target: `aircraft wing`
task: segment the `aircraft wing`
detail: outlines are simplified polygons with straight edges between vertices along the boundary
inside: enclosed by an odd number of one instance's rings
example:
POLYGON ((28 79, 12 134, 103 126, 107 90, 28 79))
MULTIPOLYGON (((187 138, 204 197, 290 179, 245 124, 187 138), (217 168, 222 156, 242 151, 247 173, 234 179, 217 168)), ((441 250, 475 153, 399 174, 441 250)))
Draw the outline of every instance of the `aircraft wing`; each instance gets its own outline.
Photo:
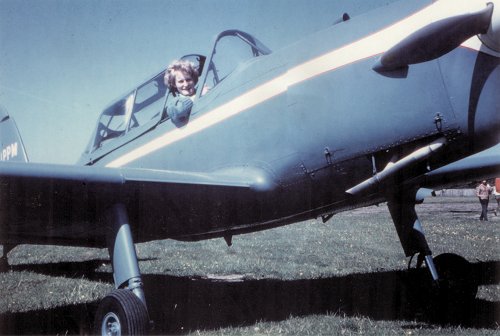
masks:
MULTIPOLYGON (((123 168, 109 168, 89 166, 74 166, 30 163, 0 162, 0 244, 9 244, 32 243, 106 247, 105 234, 101 217, 108 207, 117 203, 124 203, 130 211, 131 222, 137 218, 155 216, 164 212, 177 214, 177 218, 184 218, 182 213, 187 213, 189 208, 177 203, 189 203, 199 208, 203 202, 241 193, 257 193, 261 188, 266 187, 262 172, 248 167, 235 168, 216 173, 202 173, 123 168)), ((179 235, 189 233, 189 218, 185 218, 186 233, 179 225, 170 228, 165 225, 161 229, 151 228, 149 236, 137 233, 137 242, 153 239, 163 239, 175 234, 179 235)), ((150 221, 159 223, 161 218, 150 218, 150 221)))
POLYGON ((465 158, 430 172, 425 175, 424 180, 421 184, 422 187, 435 189, 440 188, 451 187, 475 183, 484 179, 488 179, 500 177, 500 144, 489 149, 471 156, 465 158))
POLYGON ((134 182, 151 183, 162 183, 214 185, 241 187, 250 187, 252 184, 249 176, 245 177, 229 173, 212 174, 193 172, 185 172, 131 168, 110 168, 91 166, 56 165, 48 164, 1 162, 0 165, 0 180, 2 183, 13 182, 20 182, 24 180, 30 180, 60 182, 73 182, 79 184, 92 184, 121 185, 134 182))

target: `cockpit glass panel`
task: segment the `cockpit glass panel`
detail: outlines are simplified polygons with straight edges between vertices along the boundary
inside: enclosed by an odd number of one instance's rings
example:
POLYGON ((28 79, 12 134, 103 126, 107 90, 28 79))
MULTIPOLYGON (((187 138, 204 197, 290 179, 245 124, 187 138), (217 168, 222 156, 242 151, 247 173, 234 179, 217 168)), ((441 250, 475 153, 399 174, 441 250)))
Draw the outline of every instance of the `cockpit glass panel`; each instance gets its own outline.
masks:
POLYGON ((163 71, 137 88, 137 89, 116 102, 103 111, 99 120, 98 126, 94 140, 92 150, 99 148, 109 140, 119 137, 134 129, 147 124, 151 125, 150 121, 155 120, 159 120, 164 108, 165 98, 168 89, 164 83, 164 71, 163 71))
POLYGON ((217 39, 213 49, 208 68, 203 85, 210 89, 214 87, 228 76, 239 66, 252 58, 271 53, 272 52, 259 41, 249 34, 236 30, 231 30, 221 33, 217 39))
MULTIPOLYGON (((120 137, 130 132, 134 134, 140 134, 141 131, 136 132, 135 129, 140 129, 146 131, 154 126, 156 122, 160 122, 161 117, 165 115, 164 111, 168 89, 164 82, 165 71, 163 71, 151 79, 139 86, 134 90, 105 109, 101 114, 95 134, 91 141, 90 152, 97 150, 110 140, 120 137)), ((183 57, 182 59, 186 59, 192 62, 201 75, 205 61, 205 56, 195 54, 191 54, 183 57)))
POLYGON ((228 37, 219 41, 217 45, 217 52, 214 56, 213 61, 216 64, 218 73, 218 77, 222 80, 226 77, 239 65, 248 59, 253 58, 253 54, 251 49, 246 43, 242 43, 242 41, 235 37, 228 37))
POLYGON ((161 114, 164 107, 165 97, 167 90, 166 86, 164 83, 164 71, 146 83, 138 88, 136 94, 132 117, 130 123, 129 129, 135 128, 144 124, 155 118, 161 114))
POLYGON ((134 97, 134 93, 132 93, 118 101, 109 107, 103 112, 99 121, 94 143, 94 149, 100 147, 106 141, 123 135, 126 131, 132 110, 133 101, 134 97))

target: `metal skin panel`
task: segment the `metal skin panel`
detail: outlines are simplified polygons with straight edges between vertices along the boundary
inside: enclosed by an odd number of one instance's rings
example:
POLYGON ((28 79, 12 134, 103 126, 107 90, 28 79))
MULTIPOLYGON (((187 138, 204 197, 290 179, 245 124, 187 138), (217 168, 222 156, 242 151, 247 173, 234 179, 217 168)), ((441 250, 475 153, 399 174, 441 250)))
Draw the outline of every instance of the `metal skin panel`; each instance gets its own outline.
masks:
POLYGON ((441 188, 457 186, 458 185, 469 185, 471 180, 480 181, 484 179, 488 179, 492 176, 498 176, 499 168, 500 153, 497 151, 490 150, 488 151, 473 155, 430 172, 418 178, 418 181, 409 181, 409 183, 418 184, 426 187, 433 188, 437 186, 441 188))
MULTIPOLYGON (((197 92, 188 121, 176 125, 170 120, 162 120, 169 97, 161 72, 109 106, 103 112, 79 167, 19 162, 27 160, 16 126, 5 111, 0 109, 1 160, 0 165, 0 242, 3 246, 2 262, 6 263, 8 252, 18 244, 56 244, 80 246, 108 247, 112 262, 115 288, 131 290, 140 301, 138 311, 124 312, 124 319, 132 318, 146 330, 150 321, 134 243, 168 238, 191 241, 222 236, 230 246, 232 235, 267 229, 321 216, 324 222, 335 213, 386 201, 405 255, 411 257, 418 253, 417 268, 424 260, 434 281, 447 280, 438 272, 415 209, 423 188, 461 183, 471 177, 490 177, 500 169, 500 155, 469 157, 479 150, 499 143, 499 51, 486 48, 479 40, 478 33, 495 49, 496 29, 485 28, 494 24, 493 4, 486 5, 477 0, 478 9, 460 8, 448 2, 405 1, 336 25, 272 54, 249 34, 234 30, 222 32, 216 39, 236 37, 250 46, 250 59, 230 58, 226 68, 215 66, 222 52, 217 43, 208 55, 187 55, 205 66, 198 85, 213 84, 208 93, 197 92), (450 46, 439 43, 452 35, 450 46)), ((116 331, 107 313, 109 301, 124 296, 112 294, 99 307, 96 320, 110 332, 116 331)))
POLYGON ((500 121, 498 117, 500 109, 500 96, 498 88, 500 84, 500 58, 483 53, 476 53, 466 48, 459 48, 439 59, 439 64, 452 106, 456 116, 460 129, 469 138, 467 150, 478 151, 490 147, 492 143, 500 143, 500 132, 492 132, 488 138, 482 135, 483 130, 500 130, 500 121))
POLYGON ((118 203, 124 204, 133 218, 134 241, 141 241, 164 238, 184 233, 187 227, 190 233, 200 228, 191 226, 192 219, 185 220, 183 213, 189 213, 193 203, 199 204, 192 217, 198 222, 205 213, 205 209, 211 205, 206 200, 207 195, 212 195, 216 205, 213 210, 214 216, 219 216, 220 210, 226 203, 227 195, 236 196, 243 193, 254 195, 264 188, 273 187, 259 172, 246 169, 218 174, 193 174, 178 172, 120 169, 97 167, 73 167, 57 165, 7 163, 0 169, 0 212, 2 225, 0 238, 3 243, 38 243, 105 247, 107 227, 102 217, 108 207, 118 203))
POLYGON ((381 54, 393 45, 385 40, 401 29, 392 27, 394 20, 411 21, 413 11, 431 2, 400 2, 400 3, 337 25, 274 53, 252 59, 238 68, 207 94, 195 101, 189 122, 179 129, 169 119, 129 142, 120 139, 115 150, 112 139, 103 149, 108 155, 101 158, 92 152, 84 163, 95 166, 77 168, 36 165, 25 169, 1 169, 2 199, 3 213, 1 243, 32 242, 104 246, 104 227, 99 224, 104 209, 113 204, 122 203, 128 211, 134 242, 168 238, 192 240, 256 231, 386 200, 386 192, 414 181, 412 188, 418 187, 419 179, 429 171, 471 154, 475 150, 496 144, 499 140, 490 125, 498 126, 498 58, 478 56, 478 51, 461 47, 440 58, 389 73, 378 73, 372 69, 381 54), (419 150, 438 139, 443 139, 445 150, 418 162, 403 166, 382 185, 351 196, 346 191, 371 177, 392 162, 419 150), (487 134, 481 142, 474 134, 487 134), (23 214, 23 209, 30 209, 30 216, 23 214))
POLYGON ((1 133, 0 142, 0 161, 10 161, 27 162, 28 158, 26 152, 25 152, 23 143, 14 120, 10 117, 6 110, 0 105, 0 135, 1 133))

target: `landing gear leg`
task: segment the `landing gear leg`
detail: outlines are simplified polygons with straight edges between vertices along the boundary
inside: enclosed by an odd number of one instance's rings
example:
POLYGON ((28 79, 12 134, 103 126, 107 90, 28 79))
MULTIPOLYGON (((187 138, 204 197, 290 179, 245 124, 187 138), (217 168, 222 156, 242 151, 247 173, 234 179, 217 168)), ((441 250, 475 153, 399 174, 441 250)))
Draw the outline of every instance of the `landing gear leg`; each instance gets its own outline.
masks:
POLYGON ((462 322, 469 316, 468 312, 477 292, 477 286, 470 263, 460 256, 452 254, 443 254, 433 258, 425 237, 422 227, 415 210, 415 201, 416 190, 400 191, 391 196, 388 203, 389 210, 399 236, 400 241, 407 258, 418 253, 417 268, 425 261, 432 280, 434 292, 431 296, 431 317, 447 323, 462 322))
POLYGON ((149 318, 146 303, 135 247, 133 242, 127 214, 125 206, 121 204, 116 204, 107 213, 106 220, 109 225, 108 246, 113 268, 113 275, 116 289, 104 298, 98 308, 95 318, 95 324, 96 334, 105 335, 139 335, 147 333, 149 326, 149 318))
POLYGON ((399 191, 389 197, 388 207, 399 237, 402 246, 406 256, 409 257, 419 253, 419 266, 424 260, 429 270, 431 276, 434 281, 439 281, 439 276, 432 257, 432 253, 427 243, 423 229, 415 210, 415 202, 416 190, 411 190, 407 191, 399 191))

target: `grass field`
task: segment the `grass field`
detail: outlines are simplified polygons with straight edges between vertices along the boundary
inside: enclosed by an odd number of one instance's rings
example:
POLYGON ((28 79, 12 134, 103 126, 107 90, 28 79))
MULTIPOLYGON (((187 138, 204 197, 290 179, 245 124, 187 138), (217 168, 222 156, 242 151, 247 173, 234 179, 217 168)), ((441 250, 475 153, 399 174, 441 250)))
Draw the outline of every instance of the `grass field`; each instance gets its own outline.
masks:
MULTIPOLYGON (((457 253, 471 261, 480 282, 479 292, 466 317, 451 324, 433 318, 420 303, 428 294, 421 288, 427 277, 425 270, 405 272, 408 260, 404 256, 386 206, 364 208, 335 215, 326 225, 317 219, 276 229, 234 237, 232 247, 227 247, 223 239, 186 243, 167 240, 137 245, 150 314, 155 323, 154 334, 229 335, 437 335, 500 335, 500 218, 491 214, 489 223, 478 221, 480 204, 473 198, 433 198, 416 207, 434 255, 446 252, 457 253)), ((99 300, 112 289, 111 269, 106 250, 49 246, 26 246, 18 247, 9 253, 10 271, 0 274, 0 334, 87 334, 91 329, 93 316, 99 300)))

